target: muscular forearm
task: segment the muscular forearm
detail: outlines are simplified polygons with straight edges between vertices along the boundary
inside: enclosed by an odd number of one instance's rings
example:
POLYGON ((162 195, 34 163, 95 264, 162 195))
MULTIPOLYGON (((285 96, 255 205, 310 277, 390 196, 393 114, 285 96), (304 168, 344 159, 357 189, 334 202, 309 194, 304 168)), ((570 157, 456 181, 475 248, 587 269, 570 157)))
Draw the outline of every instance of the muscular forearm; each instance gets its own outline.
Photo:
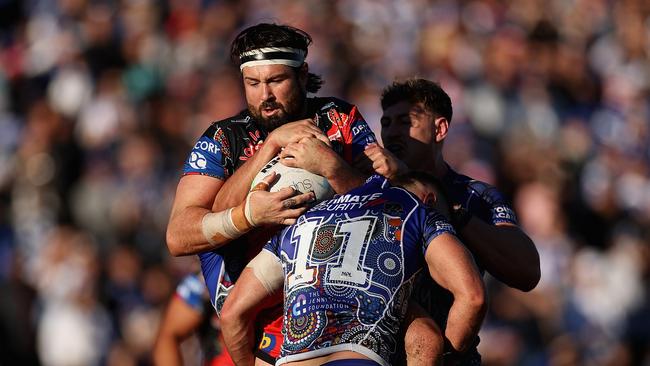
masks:
POLYGON ((176 228, 168 230, 168 245, 173 255, 180 255, 195 254, 221 247, 252 229, 252 225, 246 216, 244 202, 235 207, 214 213, 201 207, 188 207, 173 218, 169 228, 176 228))
POLYGON ((202 220, 205 215, 211 211, 205 208, 199 207, 188 207, 173 215, 170 221, 167 231, 167 243, 170 253, 175 256, 189 255, 200 253, 214 249, 214 245, 209 243, 203 234, 202 229, 202 220))
POLYGON ((496 278, 505 284, 523 291, 530 291, 536 286, 540 278, 540 272, 539 255, 532 240, 522 231, 518 227, 502 225, 498 226, 490 225, 475 217, 472 218, 460 233, 465 244, 485 269, 496 278))
POLYGON ((234 206, 243 201, 250 189, 250 185, 257 174, 264 166, 268 162, 279 153, 280 149, 269 143, 263 145, 263 147, 250 158, 241 166, 227 179, 219 191, 214 201, 213 210, 222 210, 234 206))
POLYGON ((363 184, 367 176, 361 173, 341 159, 336 166, 337 167, 326 171, 324 175, 336 193, 341 194, 345 193, 363 184))
POLYGON ((445 336, 456 351, 462 352, 466 351, 471 344, 478 332, 486 311, 486 303, 483 296, 465 297, 456 296, 449 312, 447 323, 445 331, 445 336))
POLYGON ((255 317, 251 314, 245 315, 230 315, 225 307, 221 317, 222 325, 222 330, 226 347, 232 359, 237 366, 246 365, 253 365, 255 358, 253 353, 254 337, 254 332, 252 319, 255 317))

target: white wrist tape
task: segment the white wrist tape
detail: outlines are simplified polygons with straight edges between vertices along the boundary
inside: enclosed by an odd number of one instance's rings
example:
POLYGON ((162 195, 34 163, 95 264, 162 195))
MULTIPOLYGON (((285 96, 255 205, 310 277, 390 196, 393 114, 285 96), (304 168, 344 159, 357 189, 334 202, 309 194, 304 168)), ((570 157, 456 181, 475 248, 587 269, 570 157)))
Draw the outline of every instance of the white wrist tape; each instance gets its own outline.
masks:
POLYGON ((245 203, 244 212, 246 219, 250 224, 251 226, 256 227, 257 223, 253 220, 251 207, 250 203, 251 195, 255 192, 249 192, 246 198, 245 203))
POLYGON ((253 269, 255 275, 267 291, 270 294, 279 289, 281 289, 284 282, 284 273, 280 259, 267 250, 263 249, 260 253, 249 262, 246 267, 253 269))
POLYGON ((232 220, 232 208, 223 211, 214 213, 209 213, 203 216, 202 223, 202 233, 210 244, 220 244, 227 240, 235 239, 245 233, 237 229, 232 220))

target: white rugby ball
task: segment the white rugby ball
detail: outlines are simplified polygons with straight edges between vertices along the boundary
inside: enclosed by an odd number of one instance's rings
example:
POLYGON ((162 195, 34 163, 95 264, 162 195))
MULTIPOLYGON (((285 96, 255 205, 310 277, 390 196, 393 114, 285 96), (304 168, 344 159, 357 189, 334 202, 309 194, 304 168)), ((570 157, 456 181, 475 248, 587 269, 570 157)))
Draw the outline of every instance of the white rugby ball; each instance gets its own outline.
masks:
POLYGON ((270 187, 270 192, 276 192, 285 187, 292 187, 301 193, 314 192, 316 198, 314 203, 330 198, 334 195, 334 191, 325 177, 315 174, 300 168, 289 167, 284 165, 280 162, 280 157, 276 156, 267 163, 258 173, 253 180, 251 188, 258 184, 264 178, 274 172, 277 174, 275 180, 270 187))

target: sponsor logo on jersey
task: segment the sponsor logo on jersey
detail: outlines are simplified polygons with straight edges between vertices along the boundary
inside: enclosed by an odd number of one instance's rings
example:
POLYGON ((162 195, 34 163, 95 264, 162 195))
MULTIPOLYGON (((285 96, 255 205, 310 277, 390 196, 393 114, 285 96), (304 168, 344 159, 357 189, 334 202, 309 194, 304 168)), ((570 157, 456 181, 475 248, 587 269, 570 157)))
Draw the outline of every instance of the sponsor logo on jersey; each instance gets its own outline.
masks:
POLYGON ((209 152, 215 154, 219 152, 220 148, 215 143, 201 139, 195 144, 194 149, 197 149, 209 152))
POLYGON ((306 314, 307 310, 306 306, 307 304, 307 300, 305 295, 301 294, 297 298, 295 303, 292 308, 292 315, 298 317, 303 315, 306 314))
POLYGON ((207 165, 207 160, 204 155, 199 152, 196 151, 192 151, 189 158, 188 162, 191 167, 195 169, 201 170, 206 169, 207 165))
POLYGON ((454 232, 453 226, 447 222, 443 220, 436 220, 435 223, 436 231, 443 231, 454 232))
POLYGON ((269 352, 270 351, 274 349, 277 342, 276 339, 275 335, 269 334, 265 332, 263 335, 258 348, 263 351, 269 352))
POLYGON ((231 119, 231 123, 247 123, 249 122, 251 118, 250 116, 246 116, 245 118, 241 119, 231 119))
POLYGON ((243 149, 243 155, 238 158, 242 161, 246 161, 256 153, 262 146, 264 142, 261 138, 261 134, 259 130, 253 132, 249 131, 248 133, 250 137, 249 141, 248 146, 243 149))
POLYGON ((349 195, 351 194, 342 195, 334 199, 324 201, 316 206, 313 210, 320 210, 335 211, 348 210, 360 208, 366 204, 381 197, 382 193, 374 193, 367 195, 349 195))
POLYGON ((365 131, 368 129, 368 125, 364 123, 357 126, 354 126, 352 130, 353 130, 353 134, 356 135, 360 134, 360 133, 365 131))
POLYGON ((496 206, 492 208, 493 219, 497 221, 516 221, 516 217, 514 212, 510 207, 503 205, 501 206, 496 206))

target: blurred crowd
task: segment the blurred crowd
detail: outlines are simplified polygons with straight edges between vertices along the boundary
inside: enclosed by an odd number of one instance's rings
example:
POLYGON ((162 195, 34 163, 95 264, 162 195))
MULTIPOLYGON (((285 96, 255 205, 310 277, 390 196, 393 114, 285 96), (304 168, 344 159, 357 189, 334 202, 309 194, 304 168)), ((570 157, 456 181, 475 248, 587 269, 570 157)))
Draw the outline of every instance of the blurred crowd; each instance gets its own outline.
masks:
POLYGON ((521 226, 534 239, 541 256, 542 281, 530 294, 511 290, 488 278, 491 307, 481 332, 484 365, 650 365, 650 2, 642 0, 440 0, 239 1, 213 0, 0 0, 0 340, 0 364, 87 365, 148 365, 160 315, 180 278, 198 268, 195 257, 170 258, 164 240, 170 205, 186 154, 209 123, 233 114, 245 107, 238 70, 229 63, 229 43, 239 30, 261 21, 287 23, 305 30, 315 39, 307 58, 311 70, 326 81, 320 95, 337 96, 356 104, 378 136, 381 89, 397 77, 419 76, 439 81, 452 97, 455 111, 444 155, 457 171, 497 185, 514 204, 521 226))

